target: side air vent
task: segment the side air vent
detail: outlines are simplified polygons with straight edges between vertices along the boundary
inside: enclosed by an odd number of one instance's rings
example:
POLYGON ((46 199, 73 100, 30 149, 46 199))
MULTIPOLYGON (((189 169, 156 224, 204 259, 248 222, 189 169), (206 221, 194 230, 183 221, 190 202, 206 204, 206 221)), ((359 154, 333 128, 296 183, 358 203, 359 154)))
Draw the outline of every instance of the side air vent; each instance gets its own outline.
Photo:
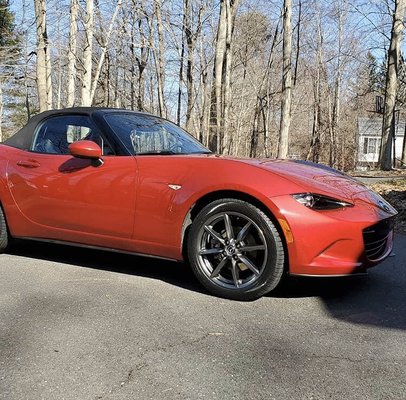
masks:
POLYGON ((386 256, 388 252, 392 250, 393 234, 394 220, 391 218, 381 221, 378 223, 363 230, 363 235, 365 251, 367 258, 372 261, 376 261, 386 256))

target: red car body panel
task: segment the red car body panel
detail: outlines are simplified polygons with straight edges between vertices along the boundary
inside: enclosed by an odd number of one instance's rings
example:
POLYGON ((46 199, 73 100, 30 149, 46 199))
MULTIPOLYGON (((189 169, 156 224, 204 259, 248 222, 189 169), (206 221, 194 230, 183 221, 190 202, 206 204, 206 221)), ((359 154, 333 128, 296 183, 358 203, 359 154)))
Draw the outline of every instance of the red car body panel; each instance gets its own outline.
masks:
POLYGON ((8 199, 4 205, 11 235, 19 237, 53 238, 75 242, 95 235, 94 244, 99 244, 97 237, 109 237, 131 240, 133 235, 135 198, 136 164, 133 157, 105 157, 104 167, 112 172, 106 175, 105 171, 91 166, 89 160, 78 159, 65 155, 32 154, 18 149, 8 148, 7 155, 6 179, 7 185, 2 191, 2 199, 8 199), (23 166, 23 164, 39 164, 35 167, 23 166))
POLYGON ((256 199, 273 217, 284 239, 290 273, 302 275, 344 275, 363 271, 387 256, 392 249, 392 237, 389 237, 386 251, 377 261, 366 258, 362 230, 396 214, 395 210, 378 207, 379 198, 359 182, 335 172, 293 162, 229 158, 214 155, 128 156, 105 156, 103 165, 93 166, 91 160, 76 158, 70 155, 40 154, 4 145, 0 145, 0 197, 12 236, 30 238, 55 240, 145 254, 182 261, 182 245, 185 229, 189 222, 190 211, 201 198, 218 193, 239 193, 256 199), (309 192, 327 195, 351 202, 355 206, 332 210, 318 211, 305 207, 293 198, 292 194, 309 192))

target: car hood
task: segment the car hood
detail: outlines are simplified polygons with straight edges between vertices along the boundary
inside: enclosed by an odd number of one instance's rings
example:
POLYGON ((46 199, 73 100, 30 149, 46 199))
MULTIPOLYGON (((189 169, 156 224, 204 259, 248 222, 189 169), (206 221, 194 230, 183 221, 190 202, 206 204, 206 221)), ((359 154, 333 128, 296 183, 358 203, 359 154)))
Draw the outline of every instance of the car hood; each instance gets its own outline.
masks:
POLYGON ((302 187, 304 192, 312 192, 336 197, 345 200, 353 200, 359 197, 361 193, 370 191, 366 186, 357 180, 334 169, 321 164, 318 164, 302 160, 280 160, 258 159, 238 159, 234 158, 234 160, 255 166, 273 173, 286 179, 298 186, 302 187))

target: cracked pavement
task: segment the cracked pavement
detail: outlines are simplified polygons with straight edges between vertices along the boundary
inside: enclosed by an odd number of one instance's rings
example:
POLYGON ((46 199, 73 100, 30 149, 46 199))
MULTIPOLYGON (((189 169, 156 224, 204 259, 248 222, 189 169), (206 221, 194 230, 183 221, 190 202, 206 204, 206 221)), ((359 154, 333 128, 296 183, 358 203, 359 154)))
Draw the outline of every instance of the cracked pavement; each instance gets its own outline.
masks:
POLYGON ((201 288, 185 265, 132 256, 39 243, 21 242, 14 252, 0 256, 0 400, 23 399, 292 399, 406 399, 406 236, 397 236, 394 255, 371 271, 368 277, 345 279, 291 279, 277 292, 254 302, 243 303, 212 297, 201 288))

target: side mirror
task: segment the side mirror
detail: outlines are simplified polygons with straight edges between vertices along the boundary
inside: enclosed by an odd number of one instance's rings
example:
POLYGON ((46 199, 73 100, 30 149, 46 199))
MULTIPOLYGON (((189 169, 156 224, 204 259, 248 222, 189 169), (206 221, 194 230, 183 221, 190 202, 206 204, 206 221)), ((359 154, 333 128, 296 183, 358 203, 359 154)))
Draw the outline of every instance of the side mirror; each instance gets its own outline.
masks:
POLYGON ((70 144, 69 147, 70 154, 75 157, 80 158, 95 160, 101 159, 102 155, 102 151, 99 145, 93 141, 85 140, 81 140, 70 144))

